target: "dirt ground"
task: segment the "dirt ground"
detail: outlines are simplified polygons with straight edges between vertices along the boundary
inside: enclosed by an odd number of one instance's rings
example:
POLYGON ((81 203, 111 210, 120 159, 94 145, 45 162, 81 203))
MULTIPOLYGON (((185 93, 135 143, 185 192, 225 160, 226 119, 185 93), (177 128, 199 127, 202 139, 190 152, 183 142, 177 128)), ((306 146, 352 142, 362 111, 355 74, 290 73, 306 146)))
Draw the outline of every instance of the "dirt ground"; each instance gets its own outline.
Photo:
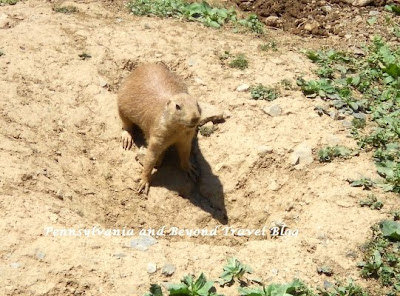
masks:
MULTIPOLYGON (((228 256, 234 256, 252 267, 256 275, 268 283, 289 281, 298 276, 313 288, 333 279, 316 273, 317 266, 330 265, 338 279, 352 277, 365 286, 355 265, 361 258, 359 247, 370 235, 370 225, 388 216, 398 203, 397 197, 373 190, 386 203, 381 212, 359 207, 358 202, 369 193, 349 186, 346 179, 363 177, 378 178, 370 154, 365 153, 346 161, 321 164, 316 161, 306 166, 291 165, 290 156, 295 147, 304 142, 311 147, 315 158, 319 148, 328 144, 356 145, 341 121, 335 121, 327 116, 319 117, 313 109, 324 102, 306 99, 298 90, 285 91, 273 102, 250 100, 250 93, 235 91, 239 85, 260 83, 274 85, 285 79, 294 81, 297 76, 311 77, 314 66, 300 53, 300 49, 319 46, 338 39, 315 40, 272 30, 267 33, 267 40, 203 27, 198 24, 169 19, 135 17, 96 1, 75 1, 80 13, 68 15, 54 12, 51 3, 33 0, 0 8, 0 15, 6 15, 10 21, 9 27, 0 30, 0 48, 4 55, 0 57, 0 187, 0 295, 143 295, 151 283, 176 282, 184 275, 203 271, 211 278, 217 279, 228 256), (134 159, 138 149, 123 151, 120 142, 120 124, 116 108, 116 92, 121 81, 138 63, 163 61, 185 80, 193 96, 224 111, 226 119, 210 137, 198 136, 198 158, 202 174, 199 185, 192 185, 171 160, 156 171, 148 198, 135 193, 141 165, 134 159), (168 232, 146 251, 132 248, 132 236, 53 236, 48 229, 113 228, 139 230, 164 226, 190 229, 223 227, 258 229, 282 222, 298 232, 298 236, 272 239, 266 237, 227 235, 220 231, 217 236, 177 237, 168 232), (221 65, 219 57, 224 51, 247 54, 250 68, 242 71, 221 65), (272 38, 278 42, 278 52, 263 52, 257 48, 272 38), (278 104, 282 109, 282 116, 270 117, 261 109, 278 104), (161 274, 161 268, 168 262, 177 268, 171 278, 161 274), (156 263, 158 270, 149 275, 148 263, 156 263), (81 59, 81 53, 88 53, 92 58, 81 59)), ((218 291, 227 295, 236 295, 235 289, 227 287, 218 291)))

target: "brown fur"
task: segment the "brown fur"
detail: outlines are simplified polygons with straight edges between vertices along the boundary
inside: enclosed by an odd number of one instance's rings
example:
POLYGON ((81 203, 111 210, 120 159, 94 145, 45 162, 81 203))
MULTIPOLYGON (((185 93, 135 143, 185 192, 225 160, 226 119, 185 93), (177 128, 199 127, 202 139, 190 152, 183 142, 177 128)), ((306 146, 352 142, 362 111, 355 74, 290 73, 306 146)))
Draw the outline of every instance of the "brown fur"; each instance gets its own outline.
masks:
POLYGON ((133 125, 137 125, 143 132, 148 145, 148 150, 145 157, 139 192, 143 190, 147 193, 148 191, 151 173, 153 168, 161 159, 166 149, 172 145, 176 146, 180 159, 180 166, 192 177, 197 174, 190 162, 191 145, 200 117, 200 110, 196 100, 189 95, 186 87, 175 74, 171 72, 162 64, 144 64, 135 69, 125 80, 120 89, 118 96, 118 111, 123 124, 122 143, 124 149, 130 149, 132 145, 132 137, 131 133, 133 125))

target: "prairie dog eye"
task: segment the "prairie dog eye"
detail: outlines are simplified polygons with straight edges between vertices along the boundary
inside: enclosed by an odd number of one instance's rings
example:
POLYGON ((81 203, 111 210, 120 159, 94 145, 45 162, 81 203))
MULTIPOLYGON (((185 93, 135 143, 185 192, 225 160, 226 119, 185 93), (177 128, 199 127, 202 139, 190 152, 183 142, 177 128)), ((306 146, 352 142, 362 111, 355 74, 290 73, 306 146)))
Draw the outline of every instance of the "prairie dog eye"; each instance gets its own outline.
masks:
POLYGON ((181 106, 178 104, 176 104, 176 110, 181 110, 181 106))

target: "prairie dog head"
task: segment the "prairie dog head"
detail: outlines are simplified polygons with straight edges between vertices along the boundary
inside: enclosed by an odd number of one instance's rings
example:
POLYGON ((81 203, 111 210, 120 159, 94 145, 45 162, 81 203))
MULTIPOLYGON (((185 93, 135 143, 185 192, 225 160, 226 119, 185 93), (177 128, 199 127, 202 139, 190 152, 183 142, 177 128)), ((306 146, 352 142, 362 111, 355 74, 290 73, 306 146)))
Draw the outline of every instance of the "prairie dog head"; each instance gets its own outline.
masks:
POLYGON ((191 129, 196 128, 200 120, 201 111, 198 104, 196 100, 186 93, 184 93, 175 95, 167 102, 166 107, 166 115, 168 118, 168 122, 186 128, 191 129))

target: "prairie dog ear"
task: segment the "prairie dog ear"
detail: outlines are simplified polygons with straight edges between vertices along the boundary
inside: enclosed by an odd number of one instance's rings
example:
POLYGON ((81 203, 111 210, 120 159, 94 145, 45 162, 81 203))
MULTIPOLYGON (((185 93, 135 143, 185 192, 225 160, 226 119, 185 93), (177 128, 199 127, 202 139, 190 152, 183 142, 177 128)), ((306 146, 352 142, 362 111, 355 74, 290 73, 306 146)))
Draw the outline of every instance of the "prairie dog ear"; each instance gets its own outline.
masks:
POLYGON ((169 105, 173 102, 171 101, 173 100, 169 99, 166 104, 166 106, 171 106, 169 105))

